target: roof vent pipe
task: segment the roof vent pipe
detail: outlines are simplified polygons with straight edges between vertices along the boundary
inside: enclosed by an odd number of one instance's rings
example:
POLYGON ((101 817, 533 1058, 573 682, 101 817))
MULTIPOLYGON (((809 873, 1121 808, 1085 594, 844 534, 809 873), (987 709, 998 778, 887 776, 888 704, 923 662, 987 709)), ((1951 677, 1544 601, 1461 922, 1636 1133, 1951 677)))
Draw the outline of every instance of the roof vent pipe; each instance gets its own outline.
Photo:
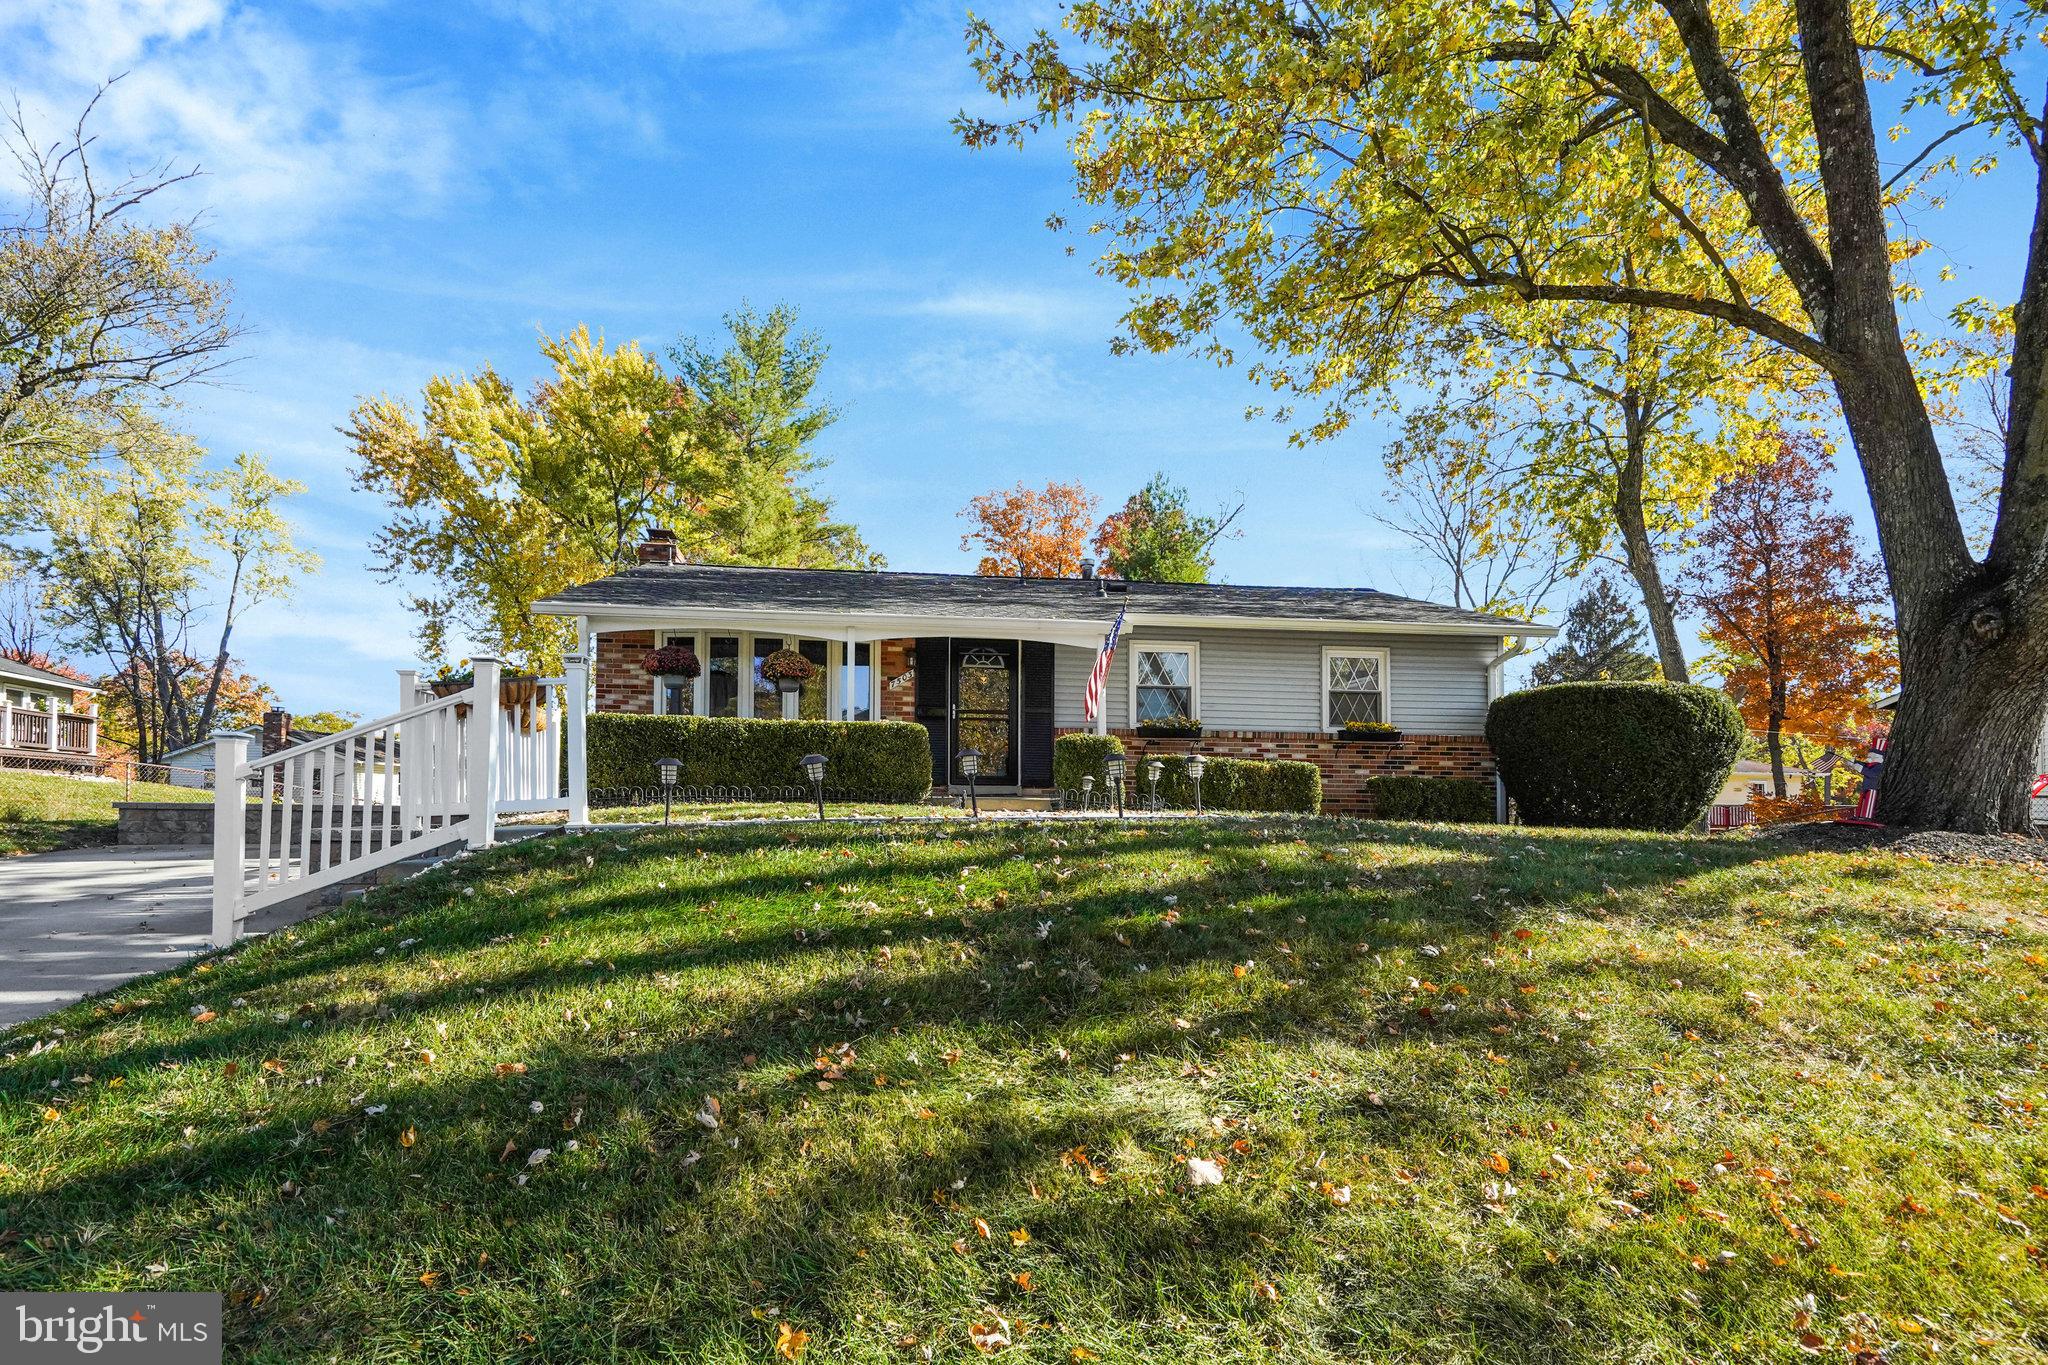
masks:
POLYGON ((1094 578, 1096 573, 1095 563, 1092 559, 1084 558, 1080 562, 1080 577, 1085 580, 1094 578))

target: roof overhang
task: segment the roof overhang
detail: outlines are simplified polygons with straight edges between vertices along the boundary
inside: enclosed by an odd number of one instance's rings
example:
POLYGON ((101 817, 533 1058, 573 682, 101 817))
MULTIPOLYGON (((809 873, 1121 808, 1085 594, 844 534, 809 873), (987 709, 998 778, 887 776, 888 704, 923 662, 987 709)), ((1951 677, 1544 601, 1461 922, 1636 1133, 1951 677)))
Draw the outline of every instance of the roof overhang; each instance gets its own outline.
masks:
MULTIPOLYGON (((532 608, 537 615, 587 619, 591 631, 601 634, 727 623, 755 631, 800 634, 818 638, 869 640, 941 635, 1037 640, 1095 648, 1113 620, 1113 612, 1099 619, 1010 617, 936 613, 913 614, 791 609, 767 605, 745 608, 686 606, 593 607, 543 600, 532 608)), ((1286 632, 1434 635, 1493 640, 1507 636, 1550 638, 1558 628, 1534 623, 1464 623, 1381 622, 1325 618, 1243 617, 1129 612, 1124 629, 1227 629, 1286 632)))
POLYGON ((85 682, 47 675, 44 671, 0 657, 0 675, 15 680, 53 688, 68 688, 73 691, 97 694, 102 690, 85 682))

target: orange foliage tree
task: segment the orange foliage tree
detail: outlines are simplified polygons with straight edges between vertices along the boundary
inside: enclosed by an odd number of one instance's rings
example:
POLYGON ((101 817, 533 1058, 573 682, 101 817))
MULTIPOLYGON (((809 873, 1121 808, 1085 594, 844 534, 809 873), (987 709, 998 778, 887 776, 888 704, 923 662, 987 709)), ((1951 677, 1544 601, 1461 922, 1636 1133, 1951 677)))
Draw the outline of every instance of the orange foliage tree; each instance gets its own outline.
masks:
POLYGON ((1871 723, 1873 698, 1892 685, 1897 673, 1896 644, 1882 567, 1859 547, 1850 518, 1833 510, 1824 479, 1832 464, 1823 446, 1810 436, 1785 434, 1773 461, 1728 477, 1716 491, 1697 553, 1685 573, 1686 597, 1708 619, 1703 638, 1713 649, 1726 686, 1751 728, 1764 732, 1776 797, 1786 797, 1784 740, 1787 733, 1836 741, 1871 723))
POLYGON ((1012 488, 979 494, 958 514, 971 522, 971 529, 961 537, 961 548, 983 550, 976 572, 984 576, 1041 577, 1069 577, 1078 575, 1089 536, 1094 529, 1098 499, 1080 484, 1051 481, 1042 488, 1030 488, 1021 482, 1012 488))

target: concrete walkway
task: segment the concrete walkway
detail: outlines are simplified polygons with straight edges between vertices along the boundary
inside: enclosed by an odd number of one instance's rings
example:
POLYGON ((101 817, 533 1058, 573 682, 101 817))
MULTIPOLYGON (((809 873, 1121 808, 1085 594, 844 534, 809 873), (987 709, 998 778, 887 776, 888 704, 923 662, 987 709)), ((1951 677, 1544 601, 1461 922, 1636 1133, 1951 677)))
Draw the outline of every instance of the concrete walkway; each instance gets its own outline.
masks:
MULTIPOLYGON (((108 847, 0 859, 0 1028, 29 1019, 86 996, 111 989, 137 976, 176 967, 207 948, 211 909, 211 850, 192 847, 108 847)), ((244 925, 259 932, 315 913, 316 906, 278 917, 260 916, 244 925)))

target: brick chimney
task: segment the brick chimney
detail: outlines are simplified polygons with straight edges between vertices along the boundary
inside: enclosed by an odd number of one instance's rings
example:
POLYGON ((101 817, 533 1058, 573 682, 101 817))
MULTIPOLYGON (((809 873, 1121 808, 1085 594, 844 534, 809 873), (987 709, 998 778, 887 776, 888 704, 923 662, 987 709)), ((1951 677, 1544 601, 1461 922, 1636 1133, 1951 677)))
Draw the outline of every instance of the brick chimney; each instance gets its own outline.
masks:
POLYGON ((290 713, 281 708, 273 707, 265 712, 262 723, 261 748, 264 755, 275 753, 289 746, 289 735, 292 717, 290 713))
POLYGON ((671 530, 660 527, 649 527, 645 538, 638 546, 636 552, 638 563, 643 565, 656 564, 675 564, 680 562, 679 547, 671 530))

